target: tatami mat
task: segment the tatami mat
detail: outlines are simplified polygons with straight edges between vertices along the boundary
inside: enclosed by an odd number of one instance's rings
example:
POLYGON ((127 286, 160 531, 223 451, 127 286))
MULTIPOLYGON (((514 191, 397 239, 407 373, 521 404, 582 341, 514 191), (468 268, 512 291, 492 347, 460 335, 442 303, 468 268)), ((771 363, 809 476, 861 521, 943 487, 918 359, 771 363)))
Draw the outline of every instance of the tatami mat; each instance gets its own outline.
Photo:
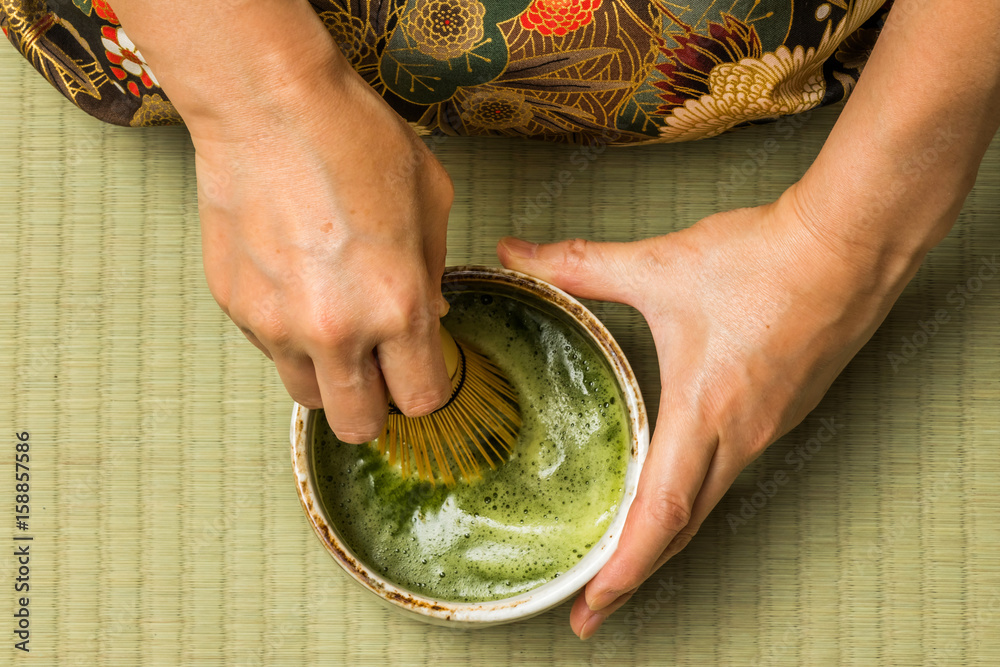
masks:
MULTIPOLYGON (((1000 655, 1000 279, 989 281, 959 309, 947 295, 1000 250, 1000 144, 995 144, 957 228, 931 256, 884 325, 804 424, 778 443, 746 472, 689 548, 660 572, 594 639, 583 644, 569 631, 567 605, 527 622, 468 634, 401 619, 351 583, 322 549, 299 508, 289 464, 287 430, 291 405, 269 361, 248 344, 212 300, 202 275, 191 147, 182 128, 122 129, 102 125, 68 104, 9 47, 0 48, 0 363, 3 484, 10 545, 13 433, 31 433, 31 552, 31 654, 14 651, 8 614, 0 664, 79 665, 833 665, 998 665, 1000 655), (940 308, 951 318, 909 363, 895 371, 886 358, 940 308), (734 533, 726 519, 778 470, 790 481, 734 533), (835 438, 805 460, 794 453, 817 431, 823 418, 843 424, 835 438)), ((815 113, 791 138, 765 126, 707 142, 606 151, 588 161, 565 195, 524 222, 524 208, 581 150, 521 141, 448 139, 435 147, 458 188, 449 240, 449 263, 495 263, 494 241, 513 231, 538 241, 572 236, 624 240, 680 229, 710 212, 773 199, 806 168, 836 117, 830 110, 815 113), (751 179, 734 178, 731 165, 744 163, 770 137, 779 145, 751 179)), ((652 343, 640 318, 624 306, 596 305, 639 373, 649 404, 656 406, 658 381, 652 343)), ((12 608, 13 549, 3 548, 0 565, 7 610, 12 608)))

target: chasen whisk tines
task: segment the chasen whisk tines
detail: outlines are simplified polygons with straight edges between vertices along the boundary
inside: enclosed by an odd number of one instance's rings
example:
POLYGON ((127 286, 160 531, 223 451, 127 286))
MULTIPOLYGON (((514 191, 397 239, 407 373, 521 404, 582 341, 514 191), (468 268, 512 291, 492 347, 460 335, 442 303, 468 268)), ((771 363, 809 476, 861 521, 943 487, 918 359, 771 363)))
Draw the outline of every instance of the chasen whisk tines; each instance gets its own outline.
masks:
POLYGON ((380 452, 387 453, 390 465, 400 464, 403 476, 415 475, 433 484, 439 480, 449 486, 454 485, 459 477, 467 482, 481 475, 483 463, 492 468, 505 461, 513 450, 521 424, 516 392, 504 373, 490 360, 476 351, 458 343, 442 328, 442 343, 452 382, 452 393, 448 403, 433 413, 422 417, 409 418, 391 404, 385 427, 377 441, 380 452))

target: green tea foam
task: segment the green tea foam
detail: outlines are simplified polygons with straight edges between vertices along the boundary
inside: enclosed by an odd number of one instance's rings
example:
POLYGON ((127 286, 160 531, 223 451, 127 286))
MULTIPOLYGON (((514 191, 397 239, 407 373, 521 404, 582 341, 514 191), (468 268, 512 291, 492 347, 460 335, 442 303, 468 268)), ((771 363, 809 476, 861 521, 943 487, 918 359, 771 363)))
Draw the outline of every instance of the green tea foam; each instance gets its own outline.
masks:
POLYGON ((519 393, 523 424, 511 459, 494 470, 484 467, 483 478, 451 489, 404 477, 374 447, 339 443, 321 415, 316 421, 315 467, 320 493, 329 516, 348 545, 363 562, 391 582, 425 596, 455 602, 496 600, 529 591, 567 571, 600 539, 621 503, 629 449, 628 420, 615 378, 592 343, 559 320, 533 306, 508 296, 472 291, 448 294, 451 308, 443 323, 456 339, 484 353, 505 372, 519 393))

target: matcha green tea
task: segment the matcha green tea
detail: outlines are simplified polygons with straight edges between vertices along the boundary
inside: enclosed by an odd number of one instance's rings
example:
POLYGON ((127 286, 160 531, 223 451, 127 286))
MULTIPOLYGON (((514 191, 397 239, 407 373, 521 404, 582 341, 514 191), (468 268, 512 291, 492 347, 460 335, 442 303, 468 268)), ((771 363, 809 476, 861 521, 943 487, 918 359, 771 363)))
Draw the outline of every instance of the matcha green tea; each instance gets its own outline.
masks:
POLYGON ((512 458, 493 471, 484 465, 482 479, 449 488, 403 477, 373 446, 346 445, 336 440, 322 415, 316 419, 315 466, 319 489, 329 517, 358 558, 386 579, 429 598, 458 602, 503 599, 535 588, 570 569, 604 533, 621 501, 629 448, 628 418, 613 375, 592 343, 552 316, 517 299, 492 293, 465 291, 448 294, 451 308, 443 323, 456 339, 484 353, 505 372, 519 393, 523 424, 512 458))

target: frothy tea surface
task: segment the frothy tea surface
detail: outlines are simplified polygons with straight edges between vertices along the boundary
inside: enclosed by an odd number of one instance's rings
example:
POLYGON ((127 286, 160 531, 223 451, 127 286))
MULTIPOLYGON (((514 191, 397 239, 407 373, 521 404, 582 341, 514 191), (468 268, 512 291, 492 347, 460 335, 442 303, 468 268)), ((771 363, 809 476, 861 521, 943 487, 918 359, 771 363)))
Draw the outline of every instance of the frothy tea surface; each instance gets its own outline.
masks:
POLYGON ((627 415, 612 373, 589 341, 552 316, 515 298, 482 292, 457 292, 447 295, 452 307, 443 322, 456 339, 480 351, 501 367, 519 392, 523 423, 512 457, 495 470, 483 468, 483 478, 451 489, 403 477, 371 446, 342 444, 335 438, 321 414, 317 418, 315 457, 316 475, 327 513, 357 557, 388 580, 427 597, 454 602, 497 600, 534 589, 571 568, 604 533, 621 501, 629 449, 627 415))

